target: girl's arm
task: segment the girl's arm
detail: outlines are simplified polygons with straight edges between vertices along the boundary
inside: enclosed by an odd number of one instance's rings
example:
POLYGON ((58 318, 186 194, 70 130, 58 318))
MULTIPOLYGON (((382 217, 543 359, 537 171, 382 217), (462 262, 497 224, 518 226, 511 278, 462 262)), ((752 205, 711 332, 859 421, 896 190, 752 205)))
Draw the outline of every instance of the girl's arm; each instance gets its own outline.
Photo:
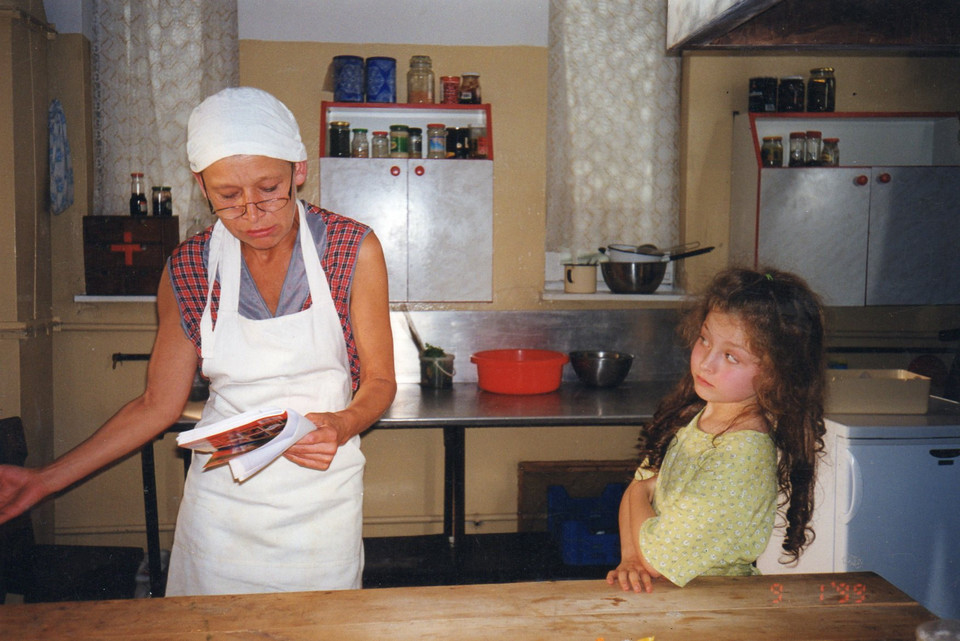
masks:
POLYGON ((639 545, 640 528, 647 519, 656 515, 652 505, 653 495, 656 483, 656 476, 643 480, 633 480, 627 488, 620 505, 619 520, 621 547, 621 563, 607 574, 607 582, 611 585, 618 583, 624 591, 630 590, 652 592, 652 579, 659 577, 660 573, 647 562, 639 545))

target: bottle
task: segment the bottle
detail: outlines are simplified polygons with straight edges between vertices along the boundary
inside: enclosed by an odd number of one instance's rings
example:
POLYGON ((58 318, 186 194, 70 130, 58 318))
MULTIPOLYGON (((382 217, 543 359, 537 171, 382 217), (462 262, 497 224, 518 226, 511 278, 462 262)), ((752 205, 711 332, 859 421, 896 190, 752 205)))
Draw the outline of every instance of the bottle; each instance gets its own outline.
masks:
POLYGON ((388 137, 388 132, 384 131, 374 131, 371 146, 371 152, 370 156, 373 158, 388 158, 390 155, 390 141, 388 137))
POLYGON ((804 132, 791 132, 789 135, 789 154, 788 167, 797 167, 804 166, 805 162, 805 136, 804 132))
POLYGON ((836 82, 833 68, 825 67, 811 69, 807 87, 807 112, 833 112, 835 108, 836 82))
POLYGON ((409 131, 407 125, 390 125, 390 139, 389 137, 390 150, 389 156, 392 158, 409 158, 409 131))
POLYGON ((782 167, 783 163, 783 154, 782 137, 778 136, 768 136, 763 138, 763 144, 761 148, 761 159, 763 167, 782 167))
POLYGON ((446 129, 444 124, 436 123, 427 124, 427 159, 443 159, 446 155, 446 129))
POLYGON ((363 128, 354 128, 351 144, 351 157, 356 158, 368 158, 370 155, 370 144, 367 135, 367 129, 363 128))
POLYGON ((479 81, 479 74, 473 73, 463 73, 459 90, 459 104, 481 104, 481 93, 479 81))
POLYGON ((434 74, 432 68, 432 62, 430 56, 418 55, 411 57, 409 70, 407 76, 408 97, 407 102, 413 104, 434 103, 434 74))
POLYGON ((423 157, 422 148, 423 150, 422 139, 422 129, 417 127, 411 127, 408 129, 409 141, 409 157, 419 159, 423 157))
POLYGON ((839 138, 825 138, 823 141, 823 145, 820 156, 820 164, 823 166, 839 166, 839 150, 838 148, 839 138))
POLYGON ((148 212, 148 202, 144 190, 143 173, 136 172, 131 174, 131 194, 129 206, 131 216, 145 216, 148 212))
POLYGON ((821 153, 822 137, 820 131, 807 131, 805 135, 805 141, 804 164, 807 166, 819 166, 821 153))

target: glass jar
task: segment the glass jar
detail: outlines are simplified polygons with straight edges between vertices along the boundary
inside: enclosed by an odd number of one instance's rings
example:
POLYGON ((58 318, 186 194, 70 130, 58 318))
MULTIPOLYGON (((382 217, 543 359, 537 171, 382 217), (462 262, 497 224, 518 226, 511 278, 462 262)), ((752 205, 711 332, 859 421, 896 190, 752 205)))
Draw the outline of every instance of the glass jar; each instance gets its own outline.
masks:
POLYGON ((781 136, 768 136, 763 138, 763 144, 761 148, 761 159, 763 167, 782 167, 783 163, 783 148, 781 136))
POLYGON ((367 133, 367 129, 363 128, 354 128, 351 144, 351 157, 358 158, 368 158, 370 155, 370 145, 367 133))
POLYGON ((823 166, 839 166, 839 146, 838 148, 839 138, 823 138, 823 144, 820 155, 820 164, 823 166))
POLYGON ((788 76, 780 79, 780 83, 778 89, 778 99, 777 103, 779 112, 802 112, 804 109, 804 97, 805 93, 804 84, 804 79, 800 76, 788 76))
POLYGON ((418 159, 422 158, 422 151, 423 147, 422 142, 422 129, 417 127, 411 127, 408 129, 409 143, 409 157, 418 159))
POLYGON ((789 135, 789 152, 788 167, 795 167, 804 166, 805 162, 805 132, 791 132, 789 135))
POLYGON ((442 159, 446 157, 446 129, 444 124, 434 123, 427 125, 427 159, 442 159))
POLYGON ((411 57, 409 70, 407 76, 408 97, 407 102, 413 104, 434 103, 434 74, 432 68, 432 62, 430 56, 418 55, 411 57))
POLYGON ((143 216, 148 214, 148 206, 147 199, 145 195, 143 173, 131 173, 131 194, 129 204, 130 216, 143 216))
POLYGON ((821 131, 807 131, 805 135, 804 156, 804 164, 807 166, 818 166, 820 163, 820 159, 822 143, 821 131))
POLYGON ((388 158, 390 155, 390 142, 387 131, 374 131, 371 146, 371 158, 388 158))
POLYGON ((811 69, 807 89, 807 112, 833 112, 835 108, 836 82, 833 68, 825 67, 811 69))
POLYGON ((777 109, 777 79, 774 77, 755 77, 749 79, 748 108, 750 112, 775 112, 777 109))
POLYGON ((459 96, 460 76, 441 76, 441 102, 444 104, 457 104, 459 101, 459 96))
POLYGON ((463 73, 459 89, 459 104, 481 104, 481 92, 479 80, 479 74, 475 73, 463 73))
POLYGON ((343 121, 334 121, 330 123, 328 136, 329 140, 329 155, 332 157, 350 157, 351 153, 350 132, 350 126, 349 122, 343 121))
POLYGON ((409 158, 409 133, 407 125, 390 125, 390 158, 409 158))
POLYGON ((470 132, 470 158, 479 159, 485 159, 488 157, 486 128, 480 125, 471 125, 469 126, 470 132))
POLYGON ((168 216, 172 216, 172 210, 171 187, 167 186, 152 186, 152 214, 159 217, 168 216))

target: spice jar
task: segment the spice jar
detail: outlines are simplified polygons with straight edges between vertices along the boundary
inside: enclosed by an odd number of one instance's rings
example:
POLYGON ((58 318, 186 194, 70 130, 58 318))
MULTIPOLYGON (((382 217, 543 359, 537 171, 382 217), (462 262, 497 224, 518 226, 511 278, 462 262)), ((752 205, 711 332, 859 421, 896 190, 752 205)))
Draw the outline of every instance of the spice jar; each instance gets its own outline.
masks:
POLYGON ((435 123, 427 125, 427 159, 443 159, 446 155, 446 129, 444 124, 435 123))
POLYGON ((422 129, 417 127, 411 127, 408 129, 409 143, 409 157, 418 159, 422 158, 422 129))
POLYGON ((778 112, 802 112, 804 109, 804 99, 805 91, 803 78, 800 76, 788 76, 780 79, 780 83, 778 89, 778 112))
POLYGON ((839 150, 838 146, 839 140, 838 138, 823 138, 823 144, 820 156, 820 164, 824 166, 839 166, 839 150))
POLYGON ((822 142, 821 131, 807 131, 805 135, 804 158, 804 164, 807 166, 818 166, 820 163, 820 158, 822 142))
POLYGON ((384 131, 374 131, 371 146, 371 158, 388 158, 390 155, 390 141, 388 137, 388 132, 384 131))
POLYGON ((390 158, 409 158, 409 133, 407 125, 390 125, 390 158))
POLYGON ((353 135, 351 143, 351 157, 358 158, 368 158, 370 154, 370 144, 367 135, 367 129, 363 128, 355 128, 353 131, 353 135))
POLYGON ((825 67, 811 69, 807 89, 807 112, 833 112, 835 108, 836 81, 833 68, 825 67))
POLYGON ((782 167, 783 163, 783 148, 781 136, 768 136, 763 138, 763 144, 761 148, 761 159, 763 167, 782 167))
POLYGON ((329 126, 329 155, 332 157, 350 157, 351 153, 350 148, 350 127, 349 122, 343 121, 332 121, 329 126))
POLYGON ((419 55, 411 57, 409 70, 407 76, 408 97, 407 102, 412 104, 429 103, 434 103, 434 74, 432 68, 432 62, 430 56, 419 55))
POLYGON ((144 190, 144 186, 143 173, 136 172, 131 174, 131 194, 129 204, 130 216, 143 216, 148 214, 148 205, 144 190))
POLYGON ((481 104, 481 93, 479 79, 479 74, 473 73, 463 73, 459 90, 459 104, 481 104))
POLYGON ((795 167, 804 166, 805 162, 805 132, 791 132, 789 135, 789 152, 788 167, 795 167))
POLYGON ((457 104, 459 101, 459 96, 460 76, 441 76, 441 102, 444 104, 457 104))

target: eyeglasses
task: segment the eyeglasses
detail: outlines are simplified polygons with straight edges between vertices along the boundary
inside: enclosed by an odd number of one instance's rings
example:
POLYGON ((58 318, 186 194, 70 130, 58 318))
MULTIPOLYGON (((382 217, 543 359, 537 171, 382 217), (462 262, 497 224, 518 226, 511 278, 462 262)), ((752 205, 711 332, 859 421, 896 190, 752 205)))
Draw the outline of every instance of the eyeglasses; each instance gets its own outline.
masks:
POLYGON ((208 197, 208 203, 212 213, 224 220, 231 220, 239 218, 245 215, 249 206, 253 206, 260 211, 266 213, 271 213, 281 210, 293 198, 295 186, 294 181, 294 170, 292 167, 291 173, 289 196, 267 199, 256 202, 248 202, 241 205, 230 206, 217 209, 213 208, 212 202, 208 197))

